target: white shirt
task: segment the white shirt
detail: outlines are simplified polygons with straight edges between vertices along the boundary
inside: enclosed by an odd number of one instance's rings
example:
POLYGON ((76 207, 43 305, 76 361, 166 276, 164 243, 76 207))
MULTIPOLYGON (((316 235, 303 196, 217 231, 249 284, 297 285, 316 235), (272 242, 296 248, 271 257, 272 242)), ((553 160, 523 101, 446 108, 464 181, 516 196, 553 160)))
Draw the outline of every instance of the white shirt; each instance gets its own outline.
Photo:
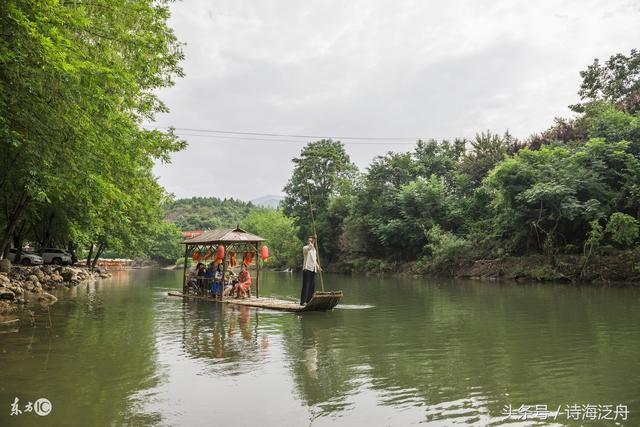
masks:
POLYGON ((310 244, 303 247, 303 252, 304 260, 303 269, 315 272, 317 268, 317 256, 315 247, 310 244))

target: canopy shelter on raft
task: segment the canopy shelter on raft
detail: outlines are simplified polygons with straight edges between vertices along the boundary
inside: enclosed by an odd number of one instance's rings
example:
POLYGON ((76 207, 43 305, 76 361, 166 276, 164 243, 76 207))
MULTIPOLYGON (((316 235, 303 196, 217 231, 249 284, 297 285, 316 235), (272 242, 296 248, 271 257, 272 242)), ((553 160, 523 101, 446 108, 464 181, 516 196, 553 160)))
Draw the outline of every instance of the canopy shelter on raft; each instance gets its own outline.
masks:
POLYGON ((188 258, 193 256, 198 250, 203 262, 214 262, 221 246, 224 248, 224 254, 222 260, 223 270, 223 274, 230 268, 231 253, 242 254, 243 258, 238 260, 240 266, 244 260, 244 255, 249 254, 251 261, 247 267, 255 260, 256 266, 256 271, 255 282, 256 297, 259 297, 260 289, 260 275, 259 246, 265 242, 264 238, 248 232, 238 227, 234 229, 217 229, 209 231, 195 237, 182 241, 185 246, 185 254, 183 274, 183 293, 187 294, 187 264, 188 258))
POLYGON ((265 242, 264 238, 247 232, 238 227, 234 229, 216 229, 183 241, 185 245, 185 255, 183 275, 183 292, 168 292, 168 295, 190 299, 214 300, 207 296, 189 293, 190 289, 187 285, 187 260, 197 252, 202 258, 197 257, 201 261, 212 262, 217 258, 221 259, 223 267, 223 276, 229 268, 231 261, 231 253, 243 254, 243 258, 240 263, 245 260, 245 255, 250 255, 246 260, 249 267, 255 258, 256 274, 251 284, 255 283, 255 296, 245 299, 237 299, 233 298, 225 299, 220 298, 219 302, 295 312, 312 311, 325 311, 333 309, 338 303, 342 297, 342 291, 315 292, 311 300, 304 307, 296 302, 277 299, 260 297, 260 273, 261 269, 259 251, 260 245, 265 242), (220 257, 216 256, 221 252, 225 253, 220 257), (224 246, 224 250, 219 251, 224 246))

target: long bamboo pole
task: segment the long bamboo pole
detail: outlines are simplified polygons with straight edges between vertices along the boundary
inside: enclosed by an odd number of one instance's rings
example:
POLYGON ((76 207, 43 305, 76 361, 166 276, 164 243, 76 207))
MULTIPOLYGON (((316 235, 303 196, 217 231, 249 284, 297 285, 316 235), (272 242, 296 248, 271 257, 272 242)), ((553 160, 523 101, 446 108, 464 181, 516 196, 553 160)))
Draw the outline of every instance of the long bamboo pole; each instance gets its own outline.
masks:
POLYGON ((324 292, 323 272, 322 271, 320 260, 319 240, 318 239, 313 210, 310 190, 306 168, 303 168, 305 175, 305 182, 307 190, 308 196, 308 201, 310 213, 313 234, 315 238, 316 251, 316 255, 318 266, 320 266, 319 272, 320 278, 321 287, 321 291, 324 292))

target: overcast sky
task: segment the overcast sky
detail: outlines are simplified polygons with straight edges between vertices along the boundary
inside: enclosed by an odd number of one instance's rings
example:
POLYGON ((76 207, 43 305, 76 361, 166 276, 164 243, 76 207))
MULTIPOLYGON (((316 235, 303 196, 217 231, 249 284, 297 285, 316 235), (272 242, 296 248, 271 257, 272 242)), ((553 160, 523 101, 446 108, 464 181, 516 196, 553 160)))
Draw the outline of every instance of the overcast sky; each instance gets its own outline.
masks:
MULTIPOLYGON (((476 132, 489 129, 501 133, 507 130, 520 139, 549 127, 554 117, 571 115, 566 105, 576 103, 581 71, 597 57, 602 59, 640 47, 640 0, 519 1, 510 0, 466 1, 389 0, 305 1, 187 0, 173 4, 170 23, 185 46, 184 77, 173 87, 159 93, 172 112, 158 116, 155 125, 180 128, 284 134, 371 137, 414 138, 472 137, 476 132)), ((305 142, 281 142, 292 138, 254 136, 249 138, 279 139, 275 142, 207 137, 203 132, 181 131, 190 147, 174 156, 171 164, 158 164, 155 169, 161 183, 178 197, 204 196, 231 197, 248 200, 269 194, 280 194, 292 170, 291 159, 299 154, 305 142)), ((345 147, 352 159, 363 171, 374 156, 390 151, 410 151, 412 144, 354 140, 345 147)))

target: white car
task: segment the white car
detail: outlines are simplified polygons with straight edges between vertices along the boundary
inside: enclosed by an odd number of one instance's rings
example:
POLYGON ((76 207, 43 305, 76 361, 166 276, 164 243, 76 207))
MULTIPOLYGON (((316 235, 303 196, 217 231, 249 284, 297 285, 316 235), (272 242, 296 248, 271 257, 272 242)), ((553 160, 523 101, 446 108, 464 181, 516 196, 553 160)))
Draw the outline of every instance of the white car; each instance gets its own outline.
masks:
MULTIPOLYGON (((36 254, 29 252, 22 251, 21 257, 20 264, 25 265, 43 265, 43 258, 36 254)), ((14 248, 10 248, 9 251, 8 258, 11 262, 15 262, 16 255, 18 250, 14 248)))
POLYGON ((72 258, 70 254, 63 249, 55 248, 43 248, 40 252, 41 252, 44 263, 51 264, 61 265, 66 264, 72 264, 72 258))

